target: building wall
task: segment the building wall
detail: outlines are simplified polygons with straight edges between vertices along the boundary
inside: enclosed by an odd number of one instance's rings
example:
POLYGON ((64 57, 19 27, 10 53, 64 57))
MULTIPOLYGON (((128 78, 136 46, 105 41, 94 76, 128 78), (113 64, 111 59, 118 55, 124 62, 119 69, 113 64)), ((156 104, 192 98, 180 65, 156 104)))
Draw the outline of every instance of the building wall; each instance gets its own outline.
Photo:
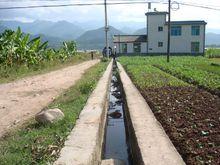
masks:
POLYGON ((148 43, 148 53, 153 53, 158 52, 156 53, 166 52, 167 48, 167 29, 165 29, 166 16, 165 14, 163 15, 148 15, 147 18, 147 23, 148 43), (159 32, 158 31, 158 26, 159 26, 163 27, 163 31, 159 32), (163 47, 158 47, 158 42, 163 42, 163 47))
POLYGON ((147 42, 142 42, 141 45, 141 53, 147 53, 147 42))
MULTIPOLYGON (((134 43, 127 43, 127 54, 133 54, 134 53, 133 44, 134 43)), ((114 46, 116 46, 116 52, 118 53, 122 53, 122 44, 124 43, 120 43, 120 46, 119 43, 114 43, 114 46)), ((147 43, 145 42, 141 42, 141 53, 146 53, 147 47, 147 43)))
POLYGON ((133 43, 127 43, 127 53, 133 53, 133 43))
MULTIPOLYGON (((148 39, 148 43, 147 47, 148 49, 148 53, 165 53, 167 52, 168 28, 166 24, 165 26, 166 20, 166 16, 164 15, 148 15, 147 18, 147 22, 148 26, 147 27, 148 39), (163 47, 158 47, 158 42, 163 42, 163 47), (159 32, 158 29, 159 26, 163 27, 163 31, 159 32)), ((191 33, 191 26, 193 25, 179 25, 182 27, 182 31, 181 36, 171 36, 171 38, 170 45, 171 43, 170 52, 173 53, 191 53, 191 42, 200 42, 200 46, 199 53, 204 53, 205 37, 205 25, 200 25, 200 35, 198 36, 192 36, 191 33)))
POLYGON ((114 43, 114 46, 116 46, 116 53, 119 53, 120 52, 119 49, 120 48, 119 43, 114 43))
POLYGON ((198 36, 192 36, 191 33, 191 26, 193 25, 181 25, 182 29, 182 33, 181 36, 171 36, 171 44, 170 51, 173 53, 191 53, 191 42, 200 42, 200 44, 199 53, 203 53, 204 47, 203 48, 204 41, 204 37, 205 25, 200 25, 200 35, 198 36))

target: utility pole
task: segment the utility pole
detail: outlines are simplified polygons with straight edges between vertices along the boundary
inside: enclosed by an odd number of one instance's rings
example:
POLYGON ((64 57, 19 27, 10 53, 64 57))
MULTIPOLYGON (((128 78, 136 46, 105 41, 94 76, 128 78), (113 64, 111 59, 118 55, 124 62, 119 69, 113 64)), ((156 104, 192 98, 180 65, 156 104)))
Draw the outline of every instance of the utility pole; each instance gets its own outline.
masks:
POLYGON ((168 36, 167 51, 167 62, 171 61, 170 60, 170 24, 171 10, 171 0, 167 0, 169 1, 168 6, 168 36))
POLYGON ((109 59, 109 51, 108 36, 108 31, 109 29, 108 25, 107 21, 108 23, 107 14, 107 2, 106 1, 108 0, 104 0, 105 12, 105 44, 107 56, 109 59))

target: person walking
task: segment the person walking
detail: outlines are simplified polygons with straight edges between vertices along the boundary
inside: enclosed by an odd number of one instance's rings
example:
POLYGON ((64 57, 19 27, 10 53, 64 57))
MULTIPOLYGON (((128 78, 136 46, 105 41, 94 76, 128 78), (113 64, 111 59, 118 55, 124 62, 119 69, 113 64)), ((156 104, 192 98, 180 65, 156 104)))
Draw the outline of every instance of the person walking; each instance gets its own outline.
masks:
POLYGON ((114 46, 113 51, 113 60, 116 60, 116 52, 117 54, 116 50, 117 52, 116 46, 114 46))
POLYGON ((108 56, 107 55, 107 50, 105 46, 102 51, 103 58, 104 57, 108 56))
POLYGON ((95 52, 91 51, 91 58, 93 61, 94 57, 94 53, 95 52))

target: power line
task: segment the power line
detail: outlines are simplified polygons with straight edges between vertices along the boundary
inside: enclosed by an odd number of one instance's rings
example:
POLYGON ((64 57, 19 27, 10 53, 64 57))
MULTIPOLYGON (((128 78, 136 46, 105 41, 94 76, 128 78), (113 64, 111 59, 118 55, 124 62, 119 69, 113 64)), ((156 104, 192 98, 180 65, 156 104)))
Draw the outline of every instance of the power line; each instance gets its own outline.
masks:
MULTIPOLYGON (((104 5, 104 3, 102 2, 97 2, 95 3, 79 3, 63 4, 45 5, 37 5, 19 6, 14 6, 4 7, 0 7, 0 10, 4 10, 19 9, 23 9, 40 8, 53 8, 62 7, 85 6, 95 6, 104 5)), ((155 1, 151 0, 145 1, 131 0, 133 1, 124 0, 124 2, 118 2, 123 0, 110 0, 115 2, 108 2, 107 5, 120 5, 127 4, 125 5, 134 4, 146 4, 150 2, 151 3, 155 3, 168 4, 167 2, 163 2, 166 0, 159 0, 155 1)), ((179 4, 184 6, 188 6, 202 8, 211 10, 220 11, 220 8, 217 8, 206 5, 197 4, 193 3, 189 3, 179 2, 175 1, 179 4)), ((54 1, 58 2, 58 0, 51 0, 54 1)), ((45 0, 41 0, 43 1, 45 0)))
MULTIPOLYGON (((17 9, 22 9, 37 8, 47 8, 60 7, 64 7, 79 6, 95 6, 104 5, 104 3, 75 3, 71 4, 64 4, 48 5, 36 5, 22 6, 18 6, 4 7, 0 7, 0 10, 4 10, 17 9)), ((116 5, 129 4, 127 5, 132 4, 145 4, 148 2, 146 1, 135 1, 133 2, 121 2, 107 3, 107 5, 116 5)), ((152 2, 155 3, 157 2, 152 2)))
MULTIPOLYGON (((3 3, 7 2, 10 3, 14 2, 16 3, 20 2, 18 3, 24 2, 22 3, 29 2, 44 2, 42 3, 47 2, 65 2, 69 1, 70 3, 70 0, 61 0, 63 1, 59 0, 28 0, 22 1, 18 0, 14 0, 12 1, 0 1, 0 3, 5 2, 3 3)), ((137 2, 141 0, 139 0, 108 0, 108 2, 137 2)), ((142 0, 142 2, 147 2, 145 3, 149 2, 154 3, 158 3, 163 1, 165 0, 142 0)), ((83 1, 92 2, 103 2, 103 0, 85 0, 83 1)), ((80 0, 79 2, 81 3, 80 0)))
POLYGON ((220 11, 220 8, 216 8, 208 6, 196 4, 191 3, 187 3, 177 2, 181 5, 188 6, 202 8, 212 10, 220 11))

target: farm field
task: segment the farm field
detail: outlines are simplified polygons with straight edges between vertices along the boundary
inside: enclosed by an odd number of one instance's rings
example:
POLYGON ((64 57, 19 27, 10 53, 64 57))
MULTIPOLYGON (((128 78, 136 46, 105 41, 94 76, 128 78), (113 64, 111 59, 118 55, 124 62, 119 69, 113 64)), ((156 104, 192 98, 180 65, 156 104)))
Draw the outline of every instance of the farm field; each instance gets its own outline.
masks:
POLYGON ((208 48, 206 51, 205 55, 207 56, 205 57, 213 58, 217 58, 218 57, 219 59, 220 55, 220 49, 218 48, 208 48))
MULTIPOLYGON (((0 34, 0 83, 4 83, 12 81, 29 76, 45 73, 51 71, 56 70, 91 59, 91 55, 87 53, 81 53, 77 52, 76 43, 73 41, 63 42, 63 45, 57 51, 49 47, 47 42, 42 43, 40 37, 35 38, 30 40, 30 35, 22 32, 20 28, 15 31, 10 30, 6 30, 0 34)), ((99 55, 95 54, 95 58, 99 55)))
POLYGON ((220 67, 212 64, 215 60, 202 57, 171 57, 171 62, 167 65, 165 57, 120 57, 119 61, 124 67, 134 83, 140 91, 152 109, 156 117, 163 127, 173 143, 187 164, 220 164, 220 117, 220 100, 219 96, 220 86, 220 67))
POLYGON ((88 98, 91 93, 96 86, 97 82, 103 74, 109 62, 102 62, 93 66, 88 70, 85 73, 81 79, 74 85, 70 88, 66 90, 50 104, 47 108, 60 108, 65 115, 64 119, 57 122, 53 124, 43 125, 36 122, 33 118, 29 120, 17 129, 13 130, 4 136, 0 138, 0 165, 23 164, 51 164, 58 158, 60 150, 61 150, 68 135, 69 135, 75 124, 81 111, 85 105, 88 98))

